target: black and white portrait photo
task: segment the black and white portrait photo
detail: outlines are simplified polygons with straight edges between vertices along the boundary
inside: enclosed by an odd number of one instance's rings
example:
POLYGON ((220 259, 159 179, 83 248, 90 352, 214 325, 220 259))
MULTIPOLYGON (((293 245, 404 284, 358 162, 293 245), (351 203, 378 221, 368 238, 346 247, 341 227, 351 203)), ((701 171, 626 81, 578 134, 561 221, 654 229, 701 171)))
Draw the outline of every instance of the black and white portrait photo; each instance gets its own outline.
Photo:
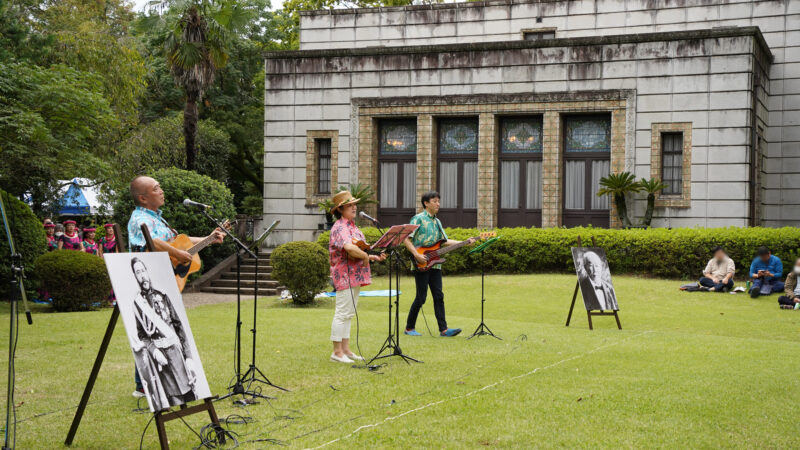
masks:
POLYGON ((582 295, 586 309, 590 311, 618 311, 618 306, 614 289, 611 280, 609 267, 603 248, 587 247, 575 248, 571 249, 582 295))
POLYGON ((106 264, 129 341, 134 355, 136 367, 139 373, 151 411, 158 411, 194 400, 210 397, 210 390, 196 348, 180 293, 177 286, 170 261, 165 252, 150 253, 120 253, 104 255, 106 264))

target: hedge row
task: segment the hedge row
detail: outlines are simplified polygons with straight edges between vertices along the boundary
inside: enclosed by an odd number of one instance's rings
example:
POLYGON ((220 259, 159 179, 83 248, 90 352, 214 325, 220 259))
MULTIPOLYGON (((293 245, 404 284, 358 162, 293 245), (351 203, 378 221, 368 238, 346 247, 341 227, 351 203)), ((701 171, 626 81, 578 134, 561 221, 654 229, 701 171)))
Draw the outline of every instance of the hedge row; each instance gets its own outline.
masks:
MULTIPOLYGON (((574 228, 500 228, 495 230, 501 238, 485 253, 486 272, 502 273, 574 272, 570 247, 575 246, 578 235, 582 238, 584 246, 591 246, 590 236, 595 236, 598 246, 605 249, 612 272, 672 278, 698 278, 711 256, 710 250, 718 244, 723 247, 736 264, 738 280, 746 277, 757 248, 762 245, 770 248, 774 254, 782 259, 785 273, 789 271, 800 254, 800 228, 789 227, 781 228, 714 228, 642 229, 616 230, 578 227, 574 228)), ((480 272, 480 255, 468 255, 466 250, 449 253, 443 268, 447 273, 471 274, 480 272)), ((449 228, 445 230, 451 239, 464 240, 481 232, 476 229, 449 228)), ((375 228, 362 228, 369 243, 373 242, 381 235, 375 228)), ((319 236, 317 243, 327 249, 329 238, 329 231, 319 236)), ((373 270, 380 275, 386 269, 379 266, 373 270)), ((410 260, 405 254, 404 261, 407 267, 410 260)))

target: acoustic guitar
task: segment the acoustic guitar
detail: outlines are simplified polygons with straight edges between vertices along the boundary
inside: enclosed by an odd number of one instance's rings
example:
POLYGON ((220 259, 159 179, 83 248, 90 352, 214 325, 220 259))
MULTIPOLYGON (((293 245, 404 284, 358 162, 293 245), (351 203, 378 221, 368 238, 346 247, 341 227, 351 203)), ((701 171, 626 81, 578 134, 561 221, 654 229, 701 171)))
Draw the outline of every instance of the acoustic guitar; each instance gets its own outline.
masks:
MULTIPOLYGON (((197 243, 193 243, 188 235, 183 234, 179 234, 176 238, 168 243, 172 247, 183 250, 192 255, 192 261, 189 263, 179 263, 176 259, 171 256, 170 257, 175 277, 178 285, 179 291, 183 291, 189 275, 200 270, 201 266, 201 262, 198 252, 205 248, 214 242, 216 238, 214 234, 210 235, 197 243)), ((230 222, 226 220, 222 226, 229 230, 231 227, 230 222)))
MULTIPOLYGON (((457 244, 452 245, 445 247, 441 247, 447 240, 442 240, 428 247, 420 247, 416 248, 417 253, 423 255, 427 262, 419 264, 415 258, 413 261, 419 271, 426 271, 430 269, 435 265, 440 264, 445 262, 445 259, 441 257, 445 254, 471 244, 468 239, 457 244)), ((497 236, 496 232, 483 232, 471 239, 483 240, 497 236)))

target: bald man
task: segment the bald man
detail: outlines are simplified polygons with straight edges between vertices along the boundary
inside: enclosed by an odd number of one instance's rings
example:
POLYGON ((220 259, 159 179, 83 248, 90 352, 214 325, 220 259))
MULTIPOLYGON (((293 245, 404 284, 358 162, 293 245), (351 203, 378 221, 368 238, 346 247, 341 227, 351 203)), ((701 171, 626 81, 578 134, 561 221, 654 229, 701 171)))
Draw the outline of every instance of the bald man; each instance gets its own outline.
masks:
MULTIPOLYGON (((131 181, 129 188, 133 201, 136 206, 128 222, 128 242, 130 251, 139 252, 145 251, 146 243, 141 228, 141 224, 146 224, 153 241, 156 251, 164 251, 182 263, 189 263, 192 259, 192 255, 185 251, 177 249, 168 244, 179 234, 163 219, 160 207, 164 205, 164 193, 157 181, 150 177, 138 176, 131 181)), ((133 393, 133 397, 141 397, 145 396, 138 370, 135 375, 136 389, 133 393)), ((221 230, 217 229, 212 232, 215 237, 215 243, 221 243, 225 235, 221 230)), ((192 242, 197 242, 205 238, 199 237, 191 237, 192 242)))
POLYGON ((613 286, 603 278, 603 273, 605 269, 605 264, 598 254, 590 250, 586 250, 583 256, 582 270, 579 274, 579 282, 584 300, 587 310, 592 310, 609 311, 618 309, 613 286))

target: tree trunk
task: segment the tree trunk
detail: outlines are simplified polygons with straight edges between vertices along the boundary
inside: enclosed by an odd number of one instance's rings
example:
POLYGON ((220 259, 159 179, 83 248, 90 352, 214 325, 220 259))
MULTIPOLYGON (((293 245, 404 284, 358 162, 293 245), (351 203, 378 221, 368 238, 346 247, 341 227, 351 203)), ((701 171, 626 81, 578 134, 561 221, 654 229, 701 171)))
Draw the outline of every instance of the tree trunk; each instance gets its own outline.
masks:
POLYGON ((627 209, 626 200, 624 194, 615 194, 614 199, 618 214, 618 217, 622 224, 624 228, 631 228, 631 223, 627 214, 627 209))
POLYGON ((644 219, 644 226, 649 227, 651 224, 653 213, 654 212, 655 194, 650 192, 647 197, 647 206, 644 219))
POLYGON ((197 103, 197 95, 187 94, 186 104, 185 104, 183 128, 185 141, 186 163, 186 170, 195 170, 196 149, 195 146, 197 127, 198 116, 197 103))

